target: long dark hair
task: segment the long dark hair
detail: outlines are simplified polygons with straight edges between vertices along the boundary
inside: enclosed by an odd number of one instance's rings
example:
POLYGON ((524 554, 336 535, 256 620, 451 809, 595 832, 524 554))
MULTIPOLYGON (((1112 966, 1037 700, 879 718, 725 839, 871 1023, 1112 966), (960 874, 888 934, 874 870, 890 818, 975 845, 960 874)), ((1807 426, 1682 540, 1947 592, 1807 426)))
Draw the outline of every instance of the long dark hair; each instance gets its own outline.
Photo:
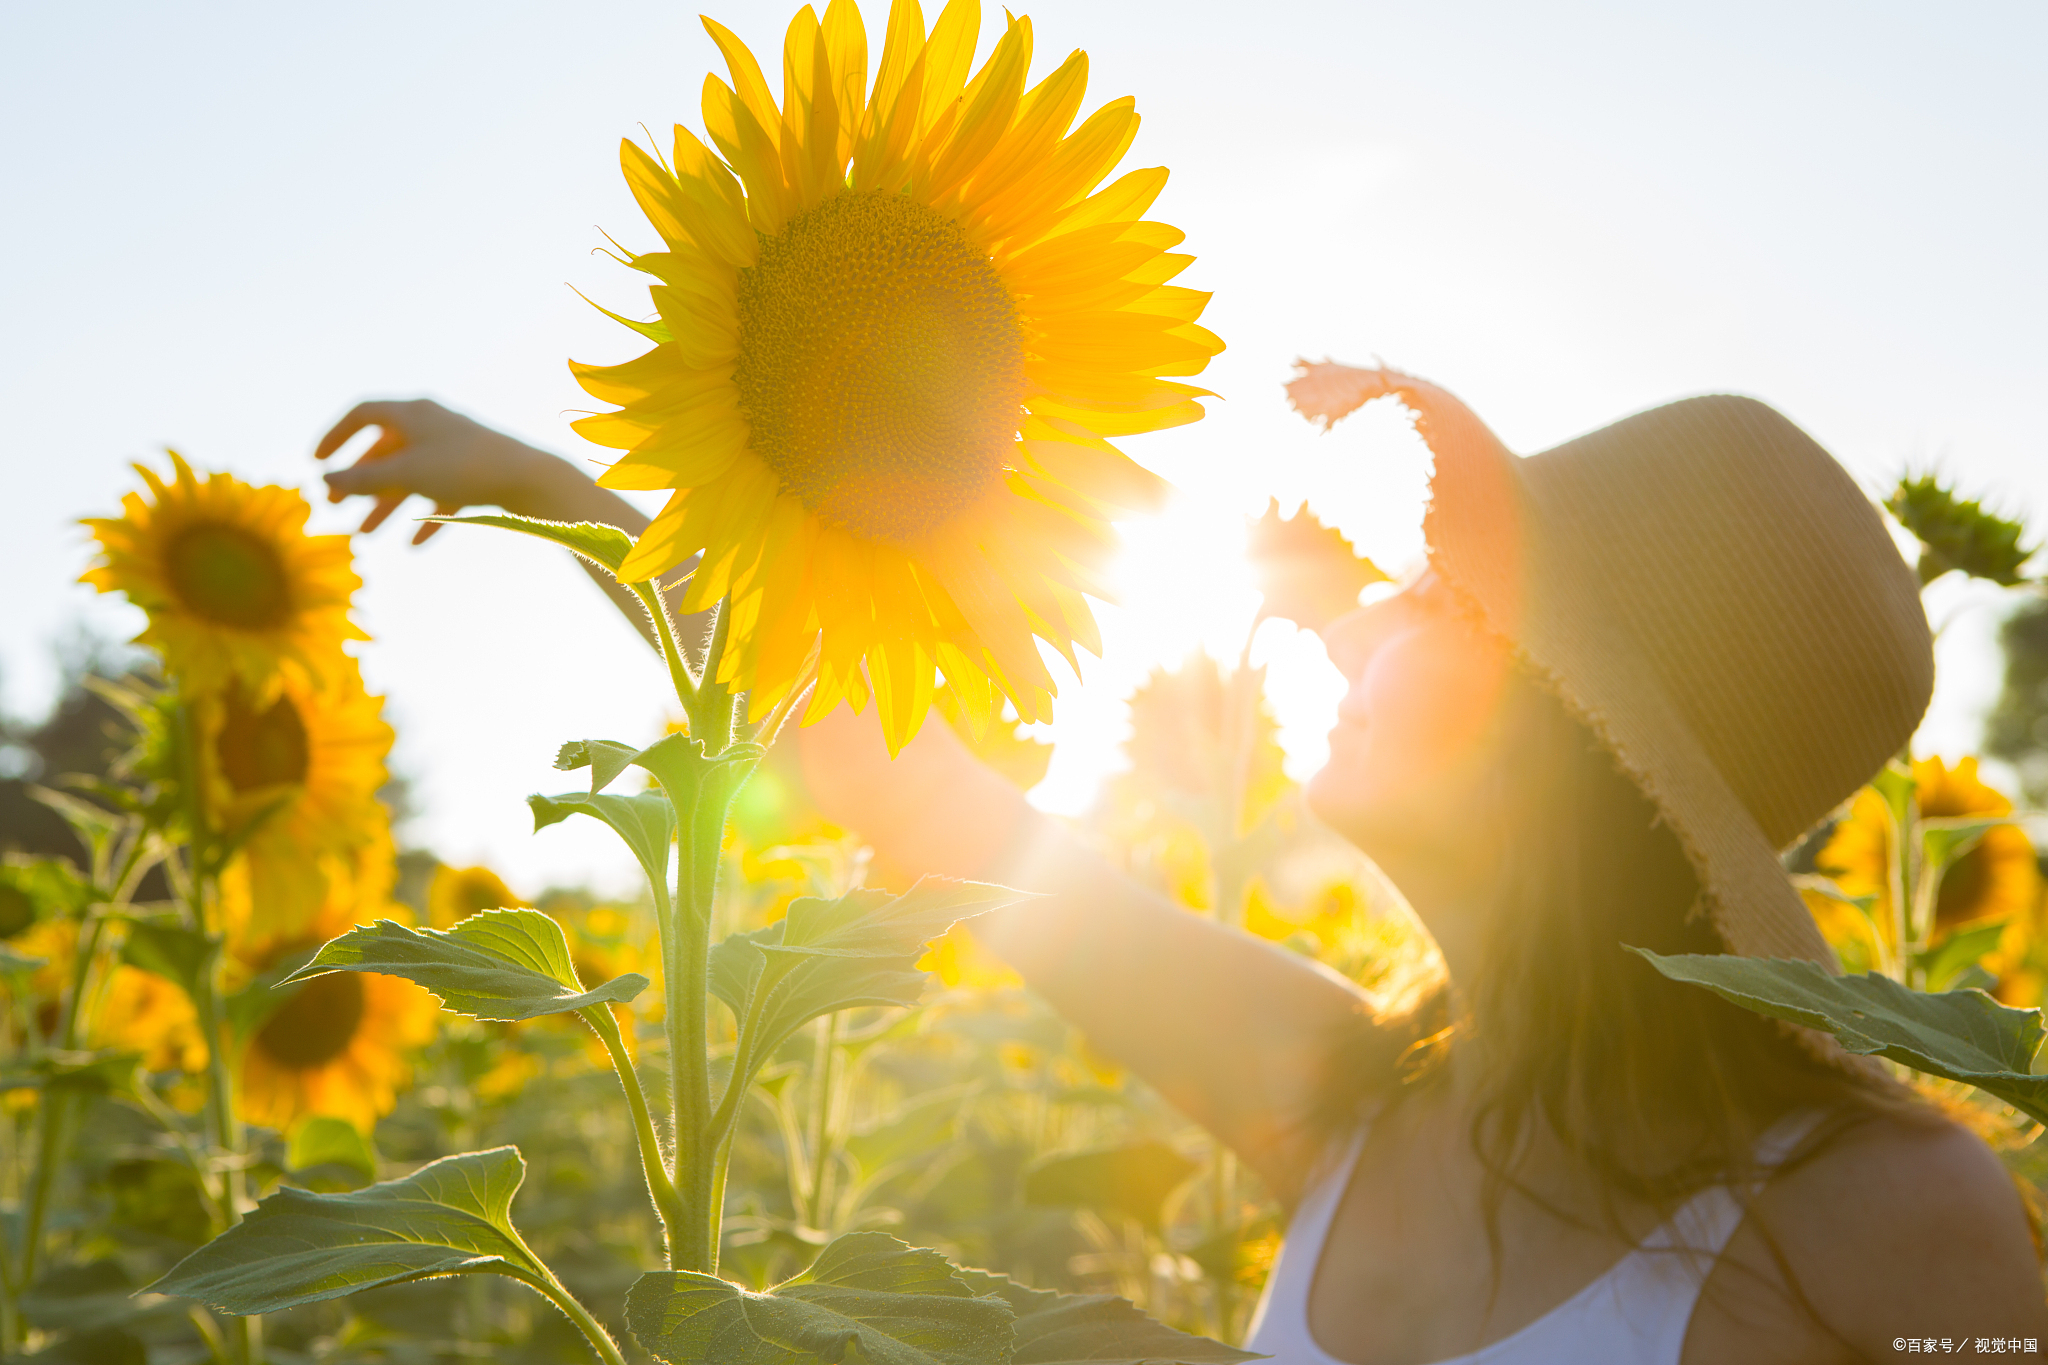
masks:
MULTIPOLYGON (((1443 1074, 1432 1062, 1459 1046, 1480 1070, 1468 1138, 1485 1172, 1482 1205, 1498 1293, 1501 1203, 1512 1190, 1576 1226, 1589 1223, 1545 1201, 1518 1177, 1540 1122, 1547 1125, 1568 1154, 1597 1177, 1603 1226, 1627 1242, 1623 1203, 1649 1207, 1667 1217, 1702 1188, 1725 1184, 1741 1198, 1757 1181, 1752 1145, 1762 1129, 1791 1110, 1812 1107, 1826 1114, 1778 1169, 1808 1163, 1856 1127, 1882 1115, 1939 1123, 1940 1112, 1884 1073, 1835 1065, 1772 1021, 1662 977, 1623 943, 1666 954, 1726 952, 1676 834, 1611 756, 1545 687, 1518 675, 1502 700, 1495 799, 1484 803, 1500 819, 1474 836, 1503 839, 1502 890, 1488 910, 1483 955, 1472 980, 1439 987, 1354 1035, 1339 1051, 1324 1120, 1353 1115, 1368 1096, 1393 1100, 1443 1074)), ((1781 1277, 1803 1304, 1795 1278, 1764 1228, 1781 1277)))

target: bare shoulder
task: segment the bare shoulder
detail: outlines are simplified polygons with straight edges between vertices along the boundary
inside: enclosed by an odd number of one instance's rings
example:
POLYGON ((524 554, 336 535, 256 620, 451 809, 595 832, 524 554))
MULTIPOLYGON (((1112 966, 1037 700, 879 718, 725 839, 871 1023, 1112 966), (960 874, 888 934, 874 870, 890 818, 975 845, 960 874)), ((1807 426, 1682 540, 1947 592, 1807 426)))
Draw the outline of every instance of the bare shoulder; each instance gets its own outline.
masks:
POLYGON ((1979 1138, 1953 1123, 1880 1118, 1857 1126, 1772 1182, 1755 1204, 1709 1281, 1688 1342, 1687 1360, 1730 1358, 1716 1353, 1693 1355, 1694 1345, 1751 1343, 1751 1359, 1777 1358, 1774 1346, 1805 1343, 1789 1360, 1892 1355, 1897 1339, 2048 1338, 2048 1300, 2021 1196, 2000 1160, 1979 1138))

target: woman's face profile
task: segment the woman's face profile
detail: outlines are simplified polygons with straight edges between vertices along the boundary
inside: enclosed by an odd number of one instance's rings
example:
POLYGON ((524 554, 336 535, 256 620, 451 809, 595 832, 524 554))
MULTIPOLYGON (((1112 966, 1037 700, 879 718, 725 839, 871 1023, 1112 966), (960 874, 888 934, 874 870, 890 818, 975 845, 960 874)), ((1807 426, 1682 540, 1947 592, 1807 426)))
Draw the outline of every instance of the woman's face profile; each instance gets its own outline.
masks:
POLYGON ((1309 804, 1319 817, 1376 857, 1469 845, 1499 728, 1494 724, 1510 667, 1506 645, 1464 616, 1447 586, 1431 570, 1399 593, 1348 613, 1324 630, 1327 654, 1350 682, 1330 736, 1330 761, 1308 784, 1309 804))

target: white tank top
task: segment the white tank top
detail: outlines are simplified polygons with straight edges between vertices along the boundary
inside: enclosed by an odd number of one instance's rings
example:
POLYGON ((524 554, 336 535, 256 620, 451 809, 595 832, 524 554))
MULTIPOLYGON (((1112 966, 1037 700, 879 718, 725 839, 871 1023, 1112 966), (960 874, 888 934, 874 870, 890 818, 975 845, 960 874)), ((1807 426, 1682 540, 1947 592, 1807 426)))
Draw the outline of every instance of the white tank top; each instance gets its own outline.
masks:
MULTIPOLYGON (((1695 1303, 1714 1262, 1742 1220, 1745 1209, 1726 1186, 1712 1186, 1698 1193, 1613 1266, 1566 1301, 1525 1327, 1472 1353, 1440 1361, 1434 1365, 1577 1365, 1594 1360, 1606 1365, 1678 1365, 1695 1303)), ((1309 1189, 1290 1224, 1252 1324, 1246 1349, 1272 1356, 1274 1365, 1349 1365, 1321 1349, 1308 1330, 1308 1298, 1326 1238, 1369 1130, 1362 1125, 1339 1160, 1309 1189)), ((1754 1155, 1759 1168, 1774 1168, 1823 1116, 1819 1110, 1798 1110, 1784 1116, 1758 1139, 1754 1155)))

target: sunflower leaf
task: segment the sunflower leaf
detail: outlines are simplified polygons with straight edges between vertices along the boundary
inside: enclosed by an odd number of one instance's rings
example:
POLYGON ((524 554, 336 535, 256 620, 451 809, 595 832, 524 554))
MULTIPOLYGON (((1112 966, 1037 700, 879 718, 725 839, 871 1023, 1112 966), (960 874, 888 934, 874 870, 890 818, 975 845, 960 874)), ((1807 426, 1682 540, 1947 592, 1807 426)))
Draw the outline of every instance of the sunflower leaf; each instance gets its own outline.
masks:
POLYGON ((1165 1201, 1199 1169, 1197 1164, 1164 1142, 1146 1140, 1126 1144, 1055 1155, 1034 1164, 1023 1176, 1022 1194, 1026 1205, 1085 1208, 1134 1220, 1155 1231, 1162 1225, 1165 1201))
POLYGON ((1027 1288, 1004 1276, 973 1270, 955 1272, 980 1298, 999 1298, 1015 1312, 1013 1365, 1227 1365, 1267 1357, 1179 1331, 1152 1319, 1127 1299, 1106 1295, 1077 1295, 1027 1288))
POLYGON ((658 792, 629 795, 571 793, 550 796, 532 794, 526 799, 533 814, 535 832, 566 819, 573 814, 583 814, 602 821, 617 833, 633 852, 659 898, 664 894, 670 847, 674 837, 674 822, 669 802, 658 792))
POLYGON ((591 769, 591 795, 598 794, 630 766, 639 752, 631 746, 607 740, 580 740, 567 742, 560 747, 554 765, 557 770, 572 771, 587 767, 591 769))
POLYGON ((322 1166, 336 1166, 360 1174, 365 1184, 375 1180, 377 1172, 377 1154, 370 1140, 349 1120, 327 1115, 314 1115, 298 1126, 289 1140, 286 1161, 288 1168, 295 1173, 309 1171, 322 1166))
POLYGON ((237 1315, 274 1312, 387 1284, 457 1273, 496 1272, 540 1286, 547 1275, 511 1225, 509 1207, 526 1171, 518 1149, 509 1146, 439 1159, 403 1178, 344 1193, 316 1193, 285 1186, 266 1198, 237 1225, 186 1257, 150 1289, 195 1299, 216 1311, 237 1315))
POLYGON ((202 934, 179 925, 152 920, 135 920, 130 922, 121 953, 123 962, 167 979, 180 987, 190 998, 199 999, 203 980, 220 946, 202 934))
POLYGON ((997 885, 926 876, 903 894, 863 888, 833 900, 801 897, 790 905, 776 949, 783 952, 838 957, 887 957, 918 953, 925 944, 945 934, 954 923, 1032 897, 997 885))
POLYGON ((1668 978, 1705 987, 1732 1003, 1755 1012, 1831 1033, 1851 1053, 1882 1056, 1921 1071, 1975 1086, 2048 1124, 2048 1077, 2030 1073, 2045 1034, 2040 1010, 2008 1008, 1976 988, 1931 994, 1915 991, 1877 973, 1836 977, 1811 962, 1755 959, 1726 955, 1661 955, 1629 946, 1668 978))
POLYGON ((552 541, 605 568, 615 575, 633 546, 633 539, 621 529, 606 524, 590 522, 567 523, 508 514, 480 514, 468 516, 432 516, 421 519, 430 522, 483 525, 516 531, 552 541))
POLYGON ((842 1236, 826 1246, 810 1269, 766 1293, 754 1293, 716 1277, 684 1271, 644 1274, 627 1294, 628 1324, 644 1348, 671 1365, 829 1365, 856 1358, 870 1365, 1010 1365, 1013 1309, 999 1298, 977 1296, 938 1252, 911 1247, 883 1233, 863 1232, 842 1236))
POLYGON ((33 1089, 91 1095, 128 1093, 133 1090, 141 1057, 137 1052, 100 1051, 96 1052, 51 1050, 43 1053, 33 1061, 0 1070, 0 1090, 33 1089))
POLYGON ((435 994, 449 1010, 485 1020, 514 1021, 633 999, 649 985, 646 976, 626 973, 592 990, 583 990, 575 971, 561 926, 548 916, 530 909, 496 909, 474 913, 450 930, 414 930, 385 919, 355 929, 323 946, 313 959, 279 984, 287 984, 338 971, 379 972, 411 980, 435 994))
POLYGON ((763 1063, 780 1044, 808 1022, 823 1015, 860 1006, 915 1006, 920 1000, 927 974, 917 969, 918 952, 865 958, 836 958, 793 954, 771 964, 767 950, 778 947, 784 921, 750 933, 729 936, 710 950, 710 988, 742 1022, 754 1018, 741 1047, 747 1056, 763 1063), (754 995, 761 988, 767 991, 757 1017, 750 1011, 754 995))

